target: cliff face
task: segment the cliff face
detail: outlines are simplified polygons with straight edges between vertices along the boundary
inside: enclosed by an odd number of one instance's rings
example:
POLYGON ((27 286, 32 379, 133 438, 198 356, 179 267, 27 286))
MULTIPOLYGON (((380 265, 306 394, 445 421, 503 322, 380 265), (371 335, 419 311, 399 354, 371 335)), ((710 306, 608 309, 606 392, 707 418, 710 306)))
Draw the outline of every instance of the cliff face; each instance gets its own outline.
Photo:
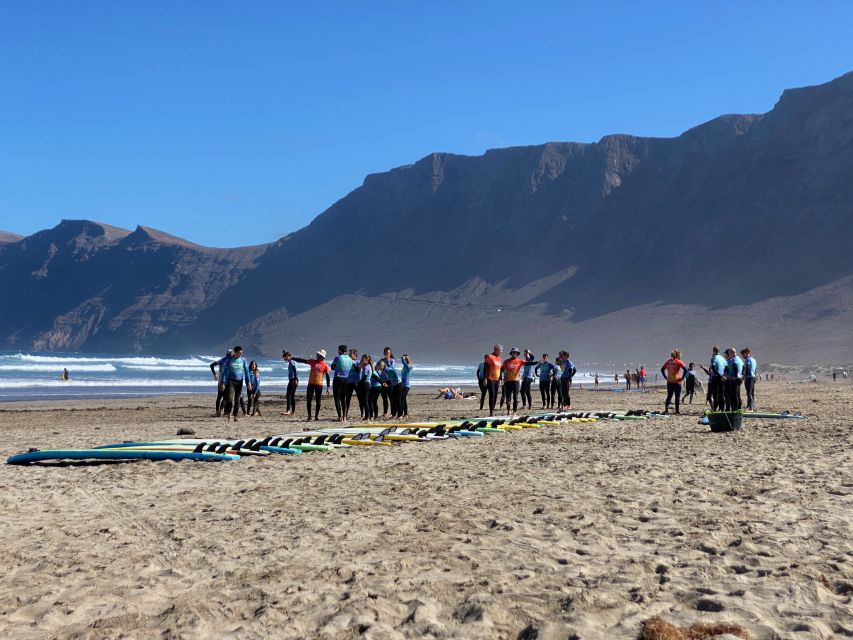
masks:
POLYGON ((178 347, 184 329, 192 325, 245 270, 250 268, 264 247, 223 250, 200 247, 157 231, 140 227, 133 232, 87 221, 62 221, 57 227, 0 247, 0 295, 15 302, 16 313, 0 317, 0 334, 8 348, 139 351, 151 348, 167 334, 178 347))
POLYGON ((20 235, 10 232, 4 231, 0 231, 0 243, 9 243, 16 242, 24 237, 20 235))
POLYGON ((478 329, 485 335, 497 314, 512 309, 532 323, 568 322, 561 330, 625 309, 647 305, 695 305, 708 309, 735 308, 781 297, 790 299, 853 274, 853 259, 847 245, 853 234, 853 73, 823 85, 786 91, 769 114, 723 116, 668 140, 612 135, 592 144, 561 143, 493 150, 477 157, 435 153, 411 165, 367 177, 362 186, 328 208, 307 227, 265 247, 214 251, 141 227, 132 233, 92 223, 68 222, 15 243, 0 245, 0 292, 23 291, 22 314, 0 320, 0 339, 6 346, 95 349, 198 349, 235 338, 267 348, 291 340, 335 339, 312 310, 350 320, 334 332, 381 326, 391 306, 401 326, 418 324, 423 348, 458 339, 431 330, 426 308, 441 309, 443 321, 457 327, 475 310, 485 310, 478 329))

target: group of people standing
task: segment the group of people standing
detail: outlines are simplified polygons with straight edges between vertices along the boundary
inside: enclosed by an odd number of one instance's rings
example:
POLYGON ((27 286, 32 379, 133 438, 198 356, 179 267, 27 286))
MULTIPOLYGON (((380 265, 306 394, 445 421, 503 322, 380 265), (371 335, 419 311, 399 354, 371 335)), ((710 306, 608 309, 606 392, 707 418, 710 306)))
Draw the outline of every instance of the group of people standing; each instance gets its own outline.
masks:
MULTIPOLYGON (((758 376, 758 365, 749 347, 741 349, 739 354, 733 347, 727 348, 722 356, 718 347, 714 345, 708 369, 700 365, 702 369, 708 376, 706 400, 712 411, 737 411, 743 408, 741 393, 741 386, 745 389, 747 399, 746 410, 755 412, 755 387, 758 376)), ((675 348, 660 370, 667 384, 667 394, 665 402, 665 413, 669 413, 670 405, 674 398, 675 414, 680 413, 682 382, 686 385, 684 400, 689 396, 691 404, 696 385, 694 362, 687 365, 681 360, 681 350, 675 348)))
POLYGON ((218 383, 217 388, 218 392, 215 405, 216 417, 220 417, 224 413, 226 419, 236 421, 238 416, 238 410, 242 410, 244 416, 261 415, 260 408, 260 372, 256 361, 247 362, 243 355, 243 349, 239 345, 227 351, 224 357, 210 364, 210 368, 214 378, 218 383), (244 402, 242 394, 244 383, 246 387, 248 401, 244 402))
POLYGON ((494 415, 495 408, 498 404, 498 390, 500 389, 500 407, 505 405, 511 416, 517 412, 519 394, 521 397, 522 409, 533 409, 531 388, 534 381, 538 377, 542 408, 555 408, 559 410, 571 409, 570 391, 573 378, 577 371, 567 351, 560 351, 555 361, 551 362, 548 354, 543 354, 538 360, 529 348, 524 350, 524 359, 520 358, 521 352, 517 347, 510 348, 510 357, 502 361, 501 357, 503 350, 502 345, 496 343, 491 354, 486 354, 476 370, 477 379, 480 390, 480 409, 483 409, 487 396, 490 417, 494 415))
POLYGON ((322 349, 317 351, 314 358, 302 358, 293 356, 289 351, 284 351, 282 357, 288 364, 288 383, 286 395, 286 411, 281 415, 294 415, 296 408, 295 394, 299 383, 298 372, 294 363, 302 363, 310 367, 306 398, 309 422, 312 418, 312 402, 314 406, 314 420, 319 420, 324 380, 326 395, 333 394, 338 421, 342 422, 348 420, 353 395, 357 399, 361 419, 368 421, 379 419, 379 397, 383 400, 383 418, 390 416, 393 420, 408 416, 407 396, 411 387, 412 372, 414 367, 408 355, 403 353, 399 366, 395 359, 392 349, 386 346, 383 351, 383 357, 375 362, 369 354, 364 354, 359 357, 358 350, 344 345, 339 345, 337 354, 330 364, 326 361, 326 352, 322 349))

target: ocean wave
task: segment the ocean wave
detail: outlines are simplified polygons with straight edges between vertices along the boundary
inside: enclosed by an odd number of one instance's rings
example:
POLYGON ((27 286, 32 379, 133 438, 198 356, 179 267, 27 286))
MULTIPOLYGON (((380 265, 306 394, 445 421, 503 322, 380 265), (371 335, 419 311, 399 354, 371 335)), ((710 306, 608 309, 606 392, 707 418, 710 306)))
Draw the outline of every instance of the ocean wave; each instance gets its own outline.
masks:
POLYGON ((100 357, 50 356, 23 354, 18 354, 3 357, 23 362, 66 365, 70 364, 103 363, 126 365, 171 366, 191 366, 197 368, 206 367, 217 358, 205 359, 198 357, 181 358, 133 357, 100 357))
MULTIPOLYGON (((0 364, 0 371, 13 371, 22 373, 35 372, 45 372, 62 373, 63 369, 70 364, 36 364, 23 363, 14 365, 0 364)), ((78 363, 71 366, 72 372, 113 372, 117 371, 116 367, 111 364, 82 364, 78 363)))

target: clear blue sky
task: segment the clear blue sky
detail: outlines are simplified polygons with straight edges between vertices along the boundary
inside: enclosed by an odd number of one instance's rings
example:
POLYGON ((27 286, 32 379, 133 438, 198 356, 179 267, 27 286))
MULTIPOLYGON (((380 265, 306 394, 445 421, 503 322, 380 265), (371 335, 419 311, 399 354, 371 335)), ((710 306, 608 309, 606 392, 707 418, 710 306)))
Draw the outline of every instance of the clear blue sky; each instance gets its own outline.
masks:
POLYGON ((0 228, 26 234, 55 225, 62 218, 88 218, 130 228, 144 223, 213 247, 261 243, 300 228, 372 173, 411 163, 434 150, 477 155, 489 148, 561 140, 593 141, 612 132, 669 137, 722 113, 763 112, 771 108, 784 88, 824 82, 853 69, 853 1, 641 2, 353 2, 280 2, 60 0, 4 3, 0 21, 0 228))

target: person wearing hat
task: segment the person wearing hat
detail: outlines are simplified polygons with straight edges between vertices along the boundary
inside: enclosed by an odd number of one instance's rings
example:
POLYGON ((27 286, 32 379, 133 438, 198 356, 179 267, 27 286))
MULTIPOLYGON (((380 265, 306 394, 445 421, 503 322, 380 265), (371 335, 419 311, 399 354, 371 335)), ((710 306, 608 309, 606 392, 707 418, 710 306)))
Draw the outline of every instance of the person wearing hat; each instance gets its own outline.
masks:
POLYGON ((306 397, 308 414, 307 421, 311 421, 311 404, 313 399, 315 403, 315 408, 314 421, 319 420, 319 413, 321 405, 323 386, 323 378, 325 375, 326 387, 326 393, 328 396, 331 384, 330 381, 330 374, 331 368, 325 361, 326 354, 325 350, 321 349, 316 352, 316 358, 310 359, 293 357, 292 360, 296 362, 308 365, 310 368, 309 378, 306 397))
POLYGON ((510 357, 503 362, 501 366, 501 376, 504 382, 504 387, 506 398, 507 409, 512 417, 517 411, 520 372, 525 363, 519 358, 520 350, 516 347, 510 348, 510 357), (510 399, 513 405, 510 408, 510 399))

